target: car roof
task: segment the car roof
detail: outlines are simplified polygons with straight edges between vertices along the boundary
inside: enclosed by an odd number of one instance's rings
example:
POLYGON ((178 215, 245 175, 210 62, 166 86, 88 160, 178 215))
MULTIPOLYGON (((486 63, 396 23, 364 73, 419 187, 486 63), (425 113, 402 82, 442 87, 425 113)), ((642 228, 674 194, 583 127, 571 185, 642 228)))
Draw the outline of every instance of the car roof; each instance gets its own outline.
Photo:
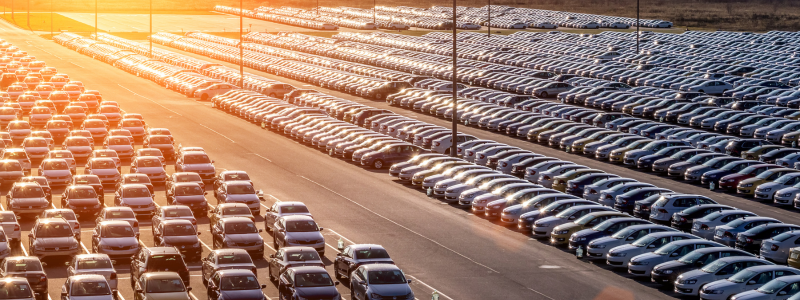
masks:
POLYGON ((307 273, 323 273, 321 272, 327 273, 327 272, 323 267, 317 266, 302 266, 298 267, 292 267, 296 274, 307 273))
POLYGON ((61 218, 38 218, 37 221, 39 223, 68 223, 65 219, 61 218))
POLYGON ((369 264, 367 265, 362 265, 362 267, 368 271, 382 271, 395 270, 399 270, 399 267, 393 264, 369 264))
POLYGON ((287 201, 283 202, 278 202, 275 204, 279 207, 290 206, 301 206, 306 207, 306 206, 303 202, 297 201, 287 201))
POLYGON ((217 208, 237 207, 247 207, 249 210, 249 208, 246 204, 242 203, 223 203, 216 206, 218 207, 217 208))
POLYGON ((355 245, 350 245, 351 248, 355 250, 364 249, 385 249, 382 245, 374 244, 353 244, 355 245))
POLYGON ((89 254, 79 254, 75 256, 75 259, 80 260, 91 260, 106 259, 110 259, 108 255, 106 254, 93 253, 89 254))
POLYGON ((81 275, 76 275, 70 276, 70 278, 73 282, 76 281, 101 281, 105 282, 106 278, 102 275, 94 274, 83 274, 81 275))
POLYGON ((253 223, 254 221, 249 218, 243 217, 229 217, 227 218, 223 218, 219 220, 219 221, 223 223, 236 222, 242 222, 253 223))
MULTIPOLYGON (((165 220, 160 222, 165 225, 170 224, 184 224, 193 225, 190 220, 182 219, 168 219, 170 220, 165 220)), ((129 222, 124 222, 127 223, 129 222)))
MULTIPOLYGON (((226 249, 221 249, 213 250, 211 251, 217 255, 221 255, 238 254, 248 254, 247 250, 242 249, 238 249, 228 248, 226 249)), ((286 248, 290 248, 288 247, 284 247, 284 249, 286 248)))
POLYGON ((150 247, 148 248, 143 248, 149 251, 151 255, 160 254, 180 254, 175 247, 150 247))
POLYGON ((230 276, 255 275, 252 271, 244 269, 223 269, 216 272, 221 276, 230 276))
POLYGON ((148 278, 146 279, 176 279, 174 278, 180 279, 180 275, 178 273, 174 272, 148 272, 146 273, 142 274, 148 278))
POLYGON ((282 216, 281 218, 287 221, 306 221, 310 220, 313 221, 313 218, 309 217, 311 216, 303 215, 289 215, 287 216, 282 216))

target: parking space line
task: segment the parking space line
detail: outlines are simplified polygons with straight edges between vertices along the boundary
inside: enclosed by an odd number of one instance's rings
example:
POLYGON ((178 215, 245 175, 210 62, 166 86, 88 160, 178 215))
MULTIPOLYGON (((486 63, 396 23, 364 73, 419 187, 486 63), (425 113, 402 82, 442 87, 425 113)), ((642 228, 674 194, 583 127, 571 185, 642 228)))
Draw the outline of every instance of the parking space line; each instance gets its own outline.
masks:
POLYGON ((90 254, 91 253, 87 248, 83 242, 80 242, 80 244, 83 249, 86 253, 86 254, 90 254))
POLYGON ((327 190, 336 195, 342 198, 383 219, 404 229, 445 249, 477 265, 485 268, 495 273, 500 273, 500 272, 471 258, 452 249, 435 240, 413 230, 393 220, 386 217, 363 205, 337 192, 302 175, 298 175, 298 176, 322 188, 327 190))
POLYGON ((252 154, 261 158, 271 163, 273 162, 269 159, 261 155, 256 153, 252 153, 252 154))
POLYGON ((204 127, 209 130, 215 133, 216 133, 224 138, 229 140, 231 143, 235 143, 235 141, 234 140, 219 132, 203 124, 199 124, 198 122, 199 125, 204 127))
POLYGON ((263 244, 272 250, 276 252, 278 251, 271 246, 266 243, 268 242, 263 242, 263 244))
POLYGON ((333 230, 328 228, 327 230, 335 234, 343 239, 348 242, 352 244, 356 244, 355 243, 342 235, 333 230))
POLYGON ((137 96, 148 100, 177 115, 182 117, 183 115, 173 110, 168 108, 162 104, 151 99, 145 96, 139 94, 124 86, 120 84, 116 84, 119 86, 137 96))

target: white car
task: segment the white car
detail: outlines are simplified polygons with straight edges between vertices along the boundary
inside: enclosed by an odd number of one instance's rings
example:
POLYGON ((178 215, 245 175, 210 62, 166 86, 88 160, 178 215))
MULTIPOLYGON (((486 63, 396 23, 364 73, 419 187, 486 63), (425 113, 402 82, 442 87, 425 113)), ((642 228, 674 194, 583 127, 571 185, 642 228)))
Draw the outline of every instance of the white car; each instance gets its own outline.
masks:
POLYGON ((147 186, 140 184, 124 184, 115 192, 114 205, 117 206, 124 206, 129 207, 133 210, 135 214, 144 216, 150 218, 155 214, 156 206, 152 196, 147 186))
POLYGON ((747 217, 757 216, 756 214, 748 211, 740 210, 724 210, 722 211, 712 213, 702 218, 696 219, 693 222, 691 233, 702 238, 709 240, 713 240, 716 231, 716 227, 727 224, 732 221, 740 218, 747 217))
POLYGON ((239 88, 227 83, 218 83, 212 85, 205 88, 199 89, 195 91, 193 97, 198 98, 203 101, 208 101, 213 97, 217 95, 223 94, 227 92, 239 88))
POLYGON ((730 299, 731 296, 748 291, 757 289, 774 279, 786 276, 800 275, 800 271, 794 268, 788 266, 770 265, 762 265, 747 268, 726 279, 717 280, 709 283, 699 290, 699 294, 702 299, 711 300, 723 300, 730 299))
POLYGON ((79 254, 74 257, 67 269, 68 277, 79 275, 85 275, 94 274, 104 276, 112 291, 117 292, 117 273, 113 266, 112 261, 106 254, 79 254))
MULTIPOLYGON (((640 225, 633 225, 616 232, 608 237, 603 237, 592 241, 588 244, 586 256, 590 259, 605 259, 609 250, 618 246, 629 244, 647 235, 652 233, 668 231, 675 232, 675 229, 661 225, 651 224, 644 224, 640 225)), ((542 221, 541 219, 537 224, 542 221)))
POLYGON ((772 263, 766 261, 755 257, 741 256, 734 256, 732 257, 723 257, 699 269, 688 271, 678 276, 674 283, 674 291, 679 294, 693 296, 699 296, 699 290, 709 283, 715 281, 728 278, 750 267, 764 265, 772 265, 772 263))
POLYGON ((682 91, 683 90, 690 92, 697 92, 709 94, 715 94, 713 95, 721 94, 728 90, 733 89, 733 86, 729 83, 723 81, 713 80, 711 81, 707 81, 696 85, 683 87, 682 91))
POLYGON ((705 196, 699 195, 678 194, 674 195, 666 195, 659 198, 651 207, 650 221, 658 223, 669 223, 673 214, 681 211, 687 208, 698 205, 711 204, 717 204, 717 202, 705 196))
POLYGON ((800 243, 800 231, 789 231, 777 235, 771 238, 762 241, 760 249, 760 257, 761 257, 770 261, 779 263, 786 264, 790 255, 791 249, 800 243))
POLYGON ((63 159, 44 159, 38 169, 38 175, 43 176, 47 179, 47 183, 52 186, 56 186, 67 185, 72 182, 72 170, 68 162, 63 159))
POLYGON ((794 295, 797 295, 800 288, 800 275, 793 275, 789 276, 785 276, 773 279, 755 290, 749 290, 735 295, 730 298, 732 300, 776 300, 799 299, 794 295))
POLYGON ((661 232, 651 233, 636 240, 629 244, 617 246, 609 250, 606 257, 607 264, 613 267, 626 267, 632 258, 642 254, 652 252, 671 242, 690 239, 698 239, 698 237, 686 233, 675 231, 670 231, 666 232, 661 232))
POLYGON ((11 244, 19 244, 21 240, 21 228, 16 216, 13 212, 9 211, 0 211, 0 226, 4 232, 5 236, 11 244))

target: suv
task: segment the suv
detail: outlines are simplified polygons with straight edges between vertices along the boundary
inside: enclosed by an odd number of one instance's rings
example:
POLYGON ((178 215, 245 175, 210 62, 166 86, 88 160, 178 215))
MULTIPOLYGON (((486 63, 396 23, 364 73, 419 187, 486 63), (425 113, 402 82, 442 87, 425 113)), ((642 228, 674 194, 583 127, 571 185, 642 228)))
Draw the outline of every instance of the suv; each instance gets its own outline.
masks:
POLYGON ((71 258, 80 253, 80 248, 73 232, 72 227, 68 221, 62 218, 38 218, 32 228, 28 236, 29 240, 28 251, 30 255, 38 257, 67 256, 71 258))
POLYGON ((177 272, 185 285, 189 286, 190 273, 179 251, 174 247, 142 247, 139 251, 133 258, 130 267, 130 282, 133 289, 136 282, 143 274, 155 272, 177 272))

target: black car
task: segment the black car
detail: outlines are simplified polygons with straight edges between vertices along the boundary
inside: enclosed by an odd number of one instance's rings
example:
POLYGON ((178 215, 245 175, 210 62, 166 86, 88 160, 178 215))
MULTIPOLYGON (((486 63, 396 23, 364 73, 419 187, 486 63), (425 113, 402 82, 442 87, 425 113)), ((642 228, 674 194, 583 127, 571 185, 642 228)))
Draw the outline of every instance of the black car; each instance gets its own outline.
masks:
POLYGON ((547 157, 533 157, 535 158, 530 158, 522 161, 518 163, 512 165, 511 175, 516 176, 521 178, 524 175, 527 168, 543 162, 558 160, 557 158, 547 157))
POLYGON ((663 263, 654 267, 651 273, 651 281, 657 283, 664 285, 672 285, 679 275, 689 271, 701 268, 712 263, 718 259, 723 257, 736 256, 751 256, 753 255, 744 251, 727 247, 711 247, 707 248, 703 248, 693 251, 677 260, 663 263))
POLYGON ((332 280, 327 272, 323 267, 313 266, 298 267, 290 268, 278 278, 279 299, 297 299, 301 298, 308 299, 339 299, 339 293, 335 287, 340 283, 332 280))
MULTIPOLYGON (((649 218, 651 206, 659 199, 661 195, 652 195, 648 197, 643 200, 637 201, 634 202, 633 216, 639 218, 647 220, 649 218)), ((664 193, 667 194, 669 193, 664 193)))
POLYGON ((658 160, 664 158, 668 157, 680 151, 689 149, 693 149, 693 147, 687 146, 673 146, 662 149, 655 153, 650 155, 646 155, 639 158, 636 163, 636 167, 639 169, 652 170, 653 163, 658 160))
POLYGON ((344 248, 341 253, 337 253, 336 257, 333 263, 334 276, 338 279, 345 278, 350 278, 352 272, 356 270, 360 266, 364 264, 394 264, 387 251, 382 246, 374 244, 356 244, 354 245, 350 245, 344 248))
POLYGON ((27 279, 38 300, 44 299, 48 299, 48 278, 43 269, 43 266, 39 258, 35 256, 8 256, 0 264, 0 278, 13 277, 22 277, 27 279))
POLYGON ((153 241, 155 245, 163 247, 175 247, 187 259, 193 261, 200 261, 202 253, 202 247, 198 237, 201 233, 197 231, 191 221, 185 220, 172 219, 162 221, 152 229, 153 233, 153 241))
POLYGON ((568 194, 574 195, 579 197, 583 196, 584 189, 586 185, 590 185, 602 180, 620 177, 614 174, 602 173, 595 173, 593 174, 589 174, 578 177, 567 182, 565 192, 568 194))
POLYGON ((713 181, 717 185, 718 180, 725 176, 738 172, 752 165, 758 164, 762 164, 762 162, 747 160, 741 161, 736 161, 729 163, 721 168, 720 169, 706 172, 701 176, 701 181, 700 181, 702 185, 707 185, 713 181))
POLYGON ((788 231, 800 230, 800 226, 783 223, 770 223, 754 227, 744 232, 738 234, 735 245, 736 249, 743 250, 757 255, 760 252, 761 242, 788 231))
POLYGON ((699 205, 688 208, 674 214, 673 215, 670 221, 671 227, 686 232, 690 232, 693 224, 693 220, 704 217, 709 214, 725 210, 732 210, 736 208, 730 206, 718 204, 708 204, 704 205, 699 205))
POLYGON ((787 149, 779 149, 763 154, 759 157, 759 160, 765 163, 771 164, 775 163, 777 159, 783 158, 791 154, 800 153, 800 149, 785 148, 787 149))
POLYGON ((585 247, 592 241, 599 238, 610 236, 620 230, 633 225, 649 224, 651 222, 637 218, 614 218, 605 221, 592 228, 579 231, 572 235, 569 240, 569 249, 576 249, 579 247, 585 247))
POLYGON ((725 148, 726 154, 737 157, 740 157, 742 153, 752 149, 759 146, 772 144, 764 140, 758 139, 738 139, 729 142, 725 148))
POLYGON ((134 288, 141 275, 150 272, 177 272, 186 286, 190 285, 189 281, 190 277, 189 270, 184 261, 180 252, 174 247, 142 247, 137 254, 134 255, 130 266, 130 283, 132 288, 134 288))
POLYGON ((659 195, 665 193, 673 193, 673 191, 666 189, 655 187, 646 187, 644 188, 636 189, 623 194, 616 197, 614 204, 614 208, 622 212, 633 213, 634 209, 634 204, 638 201, 643 200, 655 195, 659 195))

